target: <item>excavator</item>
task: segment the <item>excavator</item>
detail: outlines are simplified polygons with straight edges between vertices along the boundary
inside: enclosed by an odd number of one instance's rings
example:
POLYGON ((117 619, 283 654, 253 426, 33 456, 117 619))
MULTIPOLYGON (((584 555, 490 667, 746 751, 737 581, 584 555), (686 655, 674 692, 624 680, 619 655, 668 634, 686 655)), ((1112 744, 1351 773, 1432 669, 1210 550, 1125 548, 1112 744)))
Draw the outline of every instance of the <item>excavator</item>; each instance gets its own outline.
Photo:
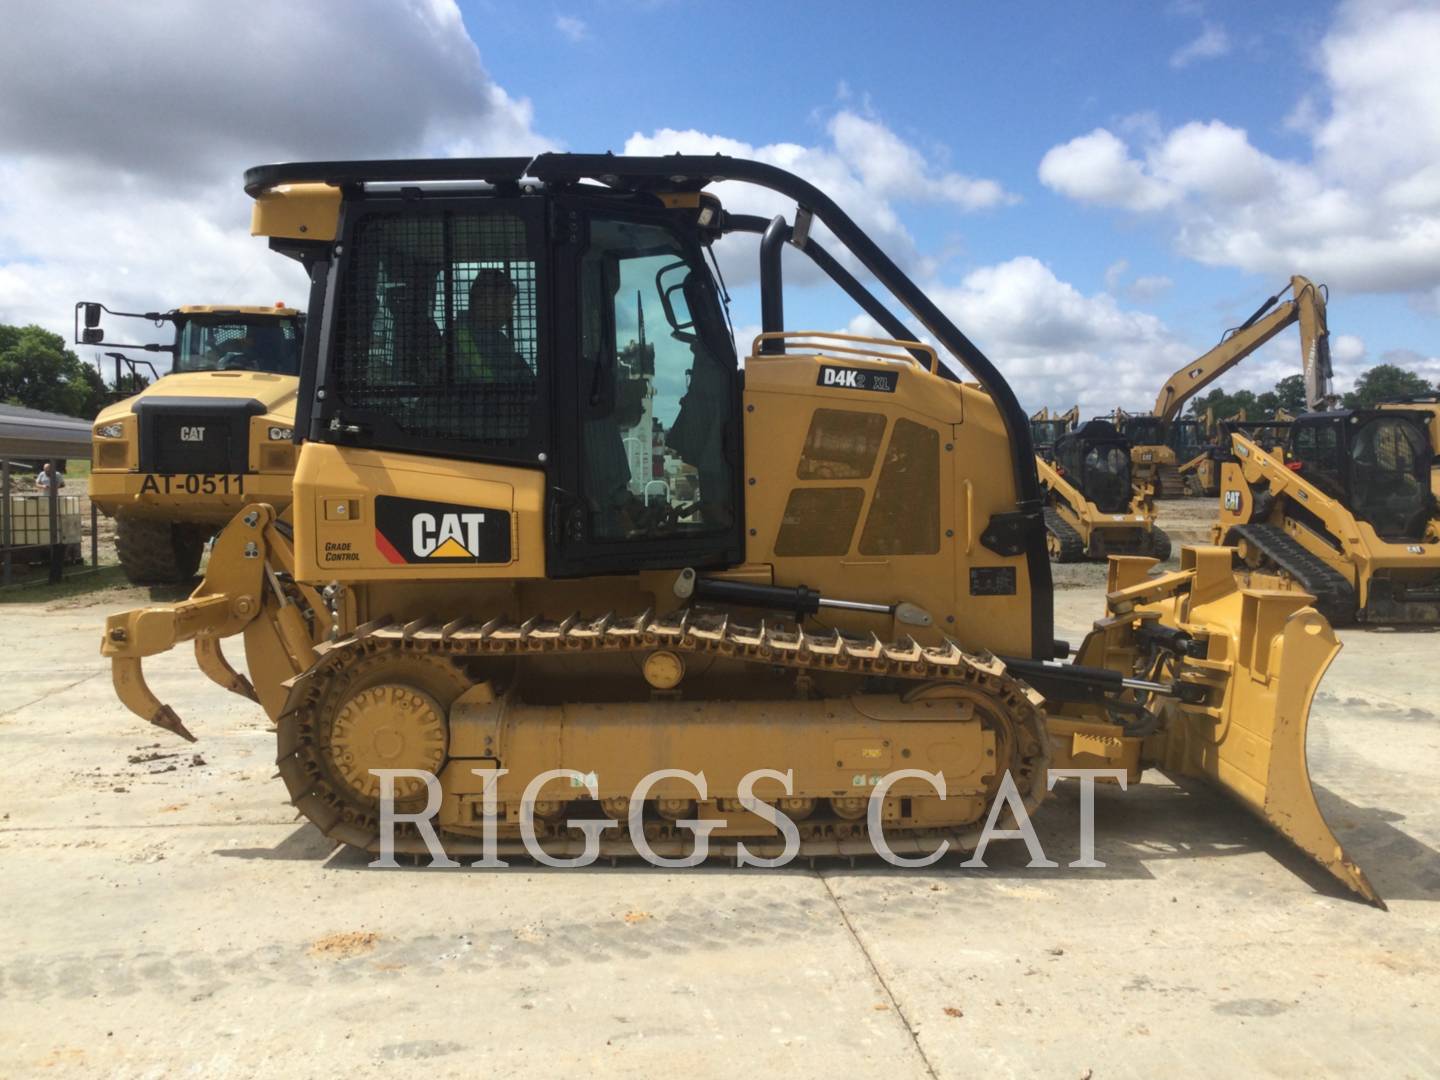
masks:
POLYGON ((1093 420, 1060 437, 1049 456, 1037 455, 1037 468, 1046 499, 1045 520, 1048 550, 1052 561, 1067 563, 1086 559, 1102 561, 1115 554, 1150 556, 1162 562, 1171 556, 1171 540, 1156 523, 1150 487, 1132 482, 1132 448, 1127 438, 1112 425, 1102 420, 1093 420))
POLYGON ((117 556, 129 580, 137 584, 185 583, 195 577, 205 542, 250 501, 263 500, 281 508, 288 504, 295 458, 293 432, 304 315, 282 303, 275 306, 186 305, 166 312, 115 312, 97 302, 81 302, 75 305, 76 343, 114 348, 115 386, 140 385, 138 364, 149 366, 151 381, 138 392, 106 405, 94 419, 90 497, 103 512, 115 519, 117 556), (102 318, 106 315, 174 326, 171 343, 122 344, 105 340, 102 318), (131 358, 126 350, 171 354, 171 370, 162 376, 147 360, 131 358))
POLYGON ((1059 438, 1074 429, 1078 422, 1080 411, 1077 405, 1065 412, 1052 414, 1047 406, 1031 415, 1031 429, 1037 455, 1046 460, 1052 460, 1054 447, 1059 438))
POLYGON ((1112 558, 1102 618, 1076 648, 1055 639, 1043 496, 1028 419, 999 369, 827 194, 774 165, 717 155, 649 157, 548 153, 532 158, 312 162, 261 166, 246 173, 255 233, 306 267, 312 283, 297 412, 295 494, 287 509, 256 499, 225 526, 191 598, 109 616, 102 641, 118 696, 137 715, 185 738, 190 729, 145 683, 144 659, 191 642, 207 676, 256 699, 275 724, 278 770, 292 804, 327 838, 362 849, 430 854, 433 835, 454 855, 543 851, 547 858, 614 857, 785 856, 784 816, 799 856, 869 856, 882 844, 923 862, 1041 807, 1058 771, 1093 767, 1134 782, 1148 766, 1210 781, 1261 816, 1361 898, 1383 903, 1323 818, 1307 775, 1305 741, 1310 702, 1339 642, 1302 593, 1237 585, 1228 548, 1185 548, 1177 569, 1156 575, 1153 557, 1112 558), (883 329, 883 339, 788 329, 781 255, 808 259, 883 329), (757 237, 761 327, 741 368, 711 247, 740 234, 757 237), (712 184, 763 191, 788 212, 768 218, 725 210, 712 184), (231 676, 220 643, 241 637, 251 680, 231 676), (636 468, 677 483, 636 494, 636 468), (651 332, 641 350, 635 295, 651 332))
POLYGON ((1181 497, 1196 488, 1214 487, 1201 480, 1195 485, 1187 484, 1187 476, 1200 469, 1207 451, 1203 422, 1180 416, 1186 402, 1292 324, 1299 323, 1302 355, 1307 372, 1307 389, 1313 380, 1328 379, 1331 370, 1326 312, 1326 289, 1296 274, 1284 288, 1266 299, 1244 322, 1226 332, 1217 346, 1173 373, 1162 386, 1150 415, 1127 416, 1117 425, 1132 441, 1138 482, 1152 482, 1157 498, 1181 497), (1281 302, 1287 291, 1291 298, 1281 302))

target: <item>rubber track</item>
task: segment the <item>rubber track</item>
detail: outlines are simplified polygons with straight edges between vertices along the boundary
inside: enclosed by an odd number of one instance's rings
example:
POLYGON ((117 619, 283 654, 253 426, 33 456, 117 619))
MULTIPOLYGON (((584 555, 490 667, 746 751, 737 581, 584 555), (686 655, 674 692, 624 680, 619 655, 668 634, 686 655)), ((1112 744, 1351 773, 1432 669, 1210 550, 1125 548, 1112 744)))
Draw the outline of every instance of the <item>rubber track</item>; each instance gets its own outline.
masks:
MULTIPOLYGON (((343 639, 317 647, 320 657, 313 668, 292 680, 280 720, 279 770, 294 805, 330 838, 361 847, 373 847, 372 813, 338 788, 308 758, 317 722, 309 713, 324 696, 330 678, 388 648, 454 662, 477 658, 525 657, 537 654, 630 653, 664 649, 800 671, 898 679, 921 684, 950 683, 991 698, 996 713, 1012 720, 1010 736, 1017 740, 1011 772, 1028 812, 1046 797, 1045 769, 1050 758, 1041 695, 1008 673, 1003 662, 991 655, 967 653, 947 637, 940 645, 924 646, 909 638, 887 644, 874 635, 858 639, 833 631, 814 635, 788 625, 738 624, 723 612, 687 608, 669 615, 571 617, 557 622, 534 618, 518 623, 496 618, 480 624, 459 618, 448 623, 422 619, 403 624, 382 620, 362 626, 343 639)), ((801 856, 872 854, 868 838, 806 840, 803 821, 801 856)), ((944 836, 972 849, 982 827, 978 824, 963 829, 928 831, 916 836, 944 836)), ((628 840, 604 842, 601 854, 623 857, 635 854, 628 840)), ((651 845, 662 854, 676 854, 683 848, 655 840, 651 845)), ((461 854, 469 849, 462 836, 461 843, 446 848, 461 854)), ((560 838, 554 854, 565 854, 567 841, 560 838)), ((906 834, 891 838, 897 852, 906 834)))
POLYGON ((1047 531, 1058 538, 1060 542, 1060 550, 1054 561, 1061 563, 1068 563, 1082 561, 1085 555, 1085 547, 1079 532, 1066 522, 1058 510, 1048 506, 1044 511, 1044 518, 1047 531))
POLYGON ((1315 608, 1334 626, 1349 625, 1355 621, 1357 604, 1354 588, 1347 580, 1289 536, 1278 526, 1266 524, 1247 524, 1233 527, 1230 531, 1231 543, 1236 538, 1242 538, 1259 550, 1267 562, 1278 568, 1316 598, 1315 608))

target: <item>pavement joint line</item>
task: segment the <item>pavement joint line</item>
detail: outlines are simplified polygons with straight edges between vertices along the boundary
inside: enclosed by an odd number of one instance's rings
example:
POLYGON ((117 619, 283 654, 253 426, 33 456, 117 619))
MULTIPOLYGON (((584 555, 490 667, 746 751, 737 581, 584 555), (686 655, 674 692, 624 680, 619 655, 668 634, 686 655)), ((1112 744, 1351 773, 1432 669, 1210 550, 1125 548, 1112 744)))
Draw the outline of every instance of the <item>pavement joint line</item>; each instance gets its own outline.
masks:
POLYGON ((853 924, 850 918, 830 884, 828 876, 817 870, 816 874, 832 901, 847 931, 861 953, 874 978, 883 990, 893 1010, 901 1021, 929 1076, 934 1080, 938 1080, 938 1074, 920 1042, 917 1034, 911 1023, 853 924))
POLYGON ((296 821, 292 818, 280 821, 190 822, 139 824, 28 826, 0 826, 0 835, 6 834, 77 831, 107 831, 203 828, 240 828, 253 826, 272 827, 296 826, 296 821))
POLYGON ((41 703, 54 696, 69 690, 104 673, 103 671, 94 671, 68 684, 47 692, 35 699, 6 712, 0 714, 0 719, 8 719, 29 708, 34 705, 41 703))

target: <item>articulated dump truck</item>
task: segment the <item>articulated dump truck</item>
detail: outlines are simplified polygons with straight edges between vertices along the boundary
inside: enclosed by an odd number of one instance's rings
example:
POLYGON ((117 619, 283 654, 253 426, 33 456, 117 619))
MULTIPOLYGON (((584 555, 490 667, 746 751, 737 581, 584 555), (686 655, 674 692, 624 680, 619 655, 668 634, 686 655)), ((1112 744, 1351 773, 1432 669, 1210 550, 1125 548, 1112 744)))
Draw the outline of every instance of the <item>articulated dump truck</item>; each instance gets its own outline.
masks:
MULTIPOLYGON (((294 462, 294 410, 304 313, 285 307, 186 305, 170 311, 142 313, 114 312, 93 301, 76 304, 76 342, 118 349, 170 353, 172 369, 133 395, 107 405, 94 420, 90 497, 104 513, 115 518, 117 556, 128 578, 137 585, 191 582, 207 541, 241 509, 253 501, 288 506, 294 462), (171 344, 122 345, 106 340, 100 313, 175 327, 171 344)), ((124 384, 119 365, 149 364, 114 351, 117 388, 124 384)))
MULTIPOLYGON (((688 821, 711 820, 710 854, 780 852, 774 809, 796 824, 801 856, 871 854, 880 827, 891 851, 927 855, 944 842, 973 848, 993 807, 1004 824, 1046 800, 1052 769, 1112 769, 1134 782, 1147 766, 1213 782, 1265 819, 1358 895, 1380 900, 1324 821, 1311 789, 1304 748, 1311 696, 1339 646, 1327 622, 1296 591, 1237 588, 1229 548, 1185 548, 1178 570, 1153 577, 1153 557, 1111 559, 1106 609, 1076 651, 1055 638, 1043 502, 1028 419, 1001 373, 825 193, 778 167, 720 156, 655 158, 551 154, 535 158, 265 165, 246 174, 257 234, 307 267, 313 286, 297 420, 294 502, 282 513, 262 499, 240 511, 216 540, 204 579, 189 600, 111 616, 102 641, 119 696, 135 714, 188 739, 185 723, 145 685, 142 659, 192 641, 202 671, 230 690, 255 697, 276 725, 278 770, 294 806, 333 841, 378 851, 388 808, 428 813, 451 853, 483 853, 488 828, 504 854, 531 838, 556 857, 581 851, 580 826, 600 826, 601 855, 686 855, 696 842, 688 821), (786 329, 781 250, 808 257, 884 329, 884 340, 786 329), (721 236, 757 235, 764 327, 741 370, 708 250, 721 236), (795 206, 772 219, 727 212, 708 187, 719 179, 769 190, 795 206), (822 245, 837 243, 888 293, 891 309, 822 245), (230 668, 220 643, 242 636, 250 679, 230 668), (383 803, 377 770, 412 769, 383 803), (964 383, 918 335, 923 332, 969 371, 964 383), (889 773, 898 776, 873 817, 868 794, 889 773), (785 770, 749 791, 741 779, 756 769, 785 770), (667 769, 640 800, 636 783, 667 769)), ((396 825, 396 849, 425 853, 420 829, 396 825)))

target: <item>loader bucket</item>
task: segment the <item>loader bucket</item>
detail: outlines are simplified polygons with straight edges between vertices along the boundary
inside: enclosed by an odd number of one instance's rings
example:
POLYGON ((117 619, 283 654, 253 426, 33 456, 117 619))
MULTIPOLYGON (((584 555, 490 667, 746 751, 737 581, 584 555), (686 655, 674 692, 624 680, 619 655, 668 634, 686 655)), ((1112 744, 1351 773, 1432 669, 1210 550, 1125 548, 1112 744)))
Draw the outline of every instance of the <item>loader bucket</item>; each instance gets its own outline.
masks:
MULTIPOLYGON (((1231 554, 1226 548, 1187 548, 1182 554, 1182 573, 1166 577, 1189 577, 1189 588, 1167 600, 1135 607, 1134 612, 1158 611, 1162 625, 1179 625, 1195 636, 1207 638, 1204 658, 1187 658, 1179 665, 1179 679, 1208 687, 1210 691, 1198 704, 1175 703, 1158 764, 1172 773, 1202 778, 1224 789, 1281 833, 1349 889, 1380 908, 1386 906, 1361 869, 1348 856, 1317 805, 1308 769, 1306 743, 1310 709, 1318 683, 1341 647, 1332 629, 1305 593, 1237 587, 1230 569, 1231 554)), ((1125 593, 1111 593, 1111 603, 1125 593)))

